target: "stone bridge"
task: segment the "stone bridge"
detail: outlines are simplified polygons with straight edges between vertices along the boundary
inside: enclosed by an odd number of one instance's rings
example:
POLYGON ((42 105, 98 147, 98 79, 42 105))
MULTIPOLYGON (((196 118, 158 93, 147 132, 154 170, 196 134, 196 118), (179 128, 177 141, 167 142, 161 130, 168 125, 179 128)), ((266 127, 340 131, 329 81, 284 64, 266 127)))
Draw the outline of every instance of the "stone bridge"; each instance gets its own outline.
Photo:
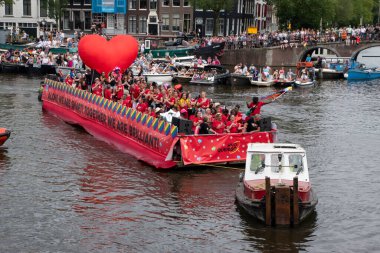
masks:
POLYGON ((320 49, 326 49, 329 54, 334 54, 338 57, 348 57, 356 59, 360 52, 368 48, 375 47, 380 47, 380 41, 366 41, 358 45, 346 45, 338 42, 334 43, 318 44, 314 46, 309 46, 305 47, 303 46, 281 49, 280 47, 260 48, 247 48, 232 50, 226 50, 221 59, 222 64, 230 68, 239 63, 248 64, 252 64, 256 66, 291 67, 296 67, 297 62, 305 60, 308 54, 312 55, 313 52, 320 49))

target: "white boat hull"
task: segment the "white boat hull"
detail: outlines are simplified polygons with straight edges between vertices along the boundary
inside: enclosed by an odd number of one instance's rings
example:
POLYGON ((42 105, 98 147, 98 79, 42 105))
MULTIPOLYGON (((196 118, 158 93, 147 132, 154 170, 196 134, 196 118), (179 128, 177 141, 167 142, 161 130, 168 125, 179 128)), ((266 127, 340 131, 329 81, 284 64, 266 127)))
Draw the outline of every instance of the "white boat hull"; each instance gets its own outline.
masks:
POLYGON ((274 85, 275 81, 274 83, 274 80, 267 81, 263 81, 257 80, 259 81, 251 80, 251 84, 256 86, 263 87, 268 87, 274 85))
POLYGON ((172 82, 173 78, 172 74, 143 74, 148 82, 154 82, 161 83, 168 82, 172 82))
POLYGON ((295 86, 300 87, 306 87, 313 86, 315 83, 315 81, 309 81, 303 82, 299 81, 295 81, 295 86))

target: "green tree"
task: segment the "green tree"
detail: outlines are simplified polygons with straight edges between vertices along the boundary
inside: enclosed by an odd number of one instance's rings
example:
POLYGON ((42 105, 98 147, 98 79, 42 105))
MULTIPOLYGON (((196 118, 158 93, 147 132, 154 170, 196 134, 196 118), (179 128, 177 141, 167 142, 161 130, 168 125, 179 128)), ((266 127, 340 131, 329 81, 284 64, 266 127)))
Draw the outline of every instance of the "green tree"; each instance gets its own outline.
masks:
POLYGON ((213 17, 214 21, 213 28, 213 34, 215 37, 218 33, 219 27, 219 22, 221 10, 223 10, 226 12, 231 11, 234 5, 234 0, 191 0, 191 4, 195 9, 212 10, 213 12, 213 17))
POLYGON ((41 5, 44 9, 48 10, 48 14, 49 18, 55 19, 58 27, 59 30, 60 28, 60 21, 62 18, 63 11, 67 6, 69 4, 69 0, 41 0, 41 5))
POLYGON ((2 5, 7 4, 14 3, 14 1, 12 0, 0 0, 0 6, 4 6, 2 5))
POLYGON ((361 17, 364 24, 372 23, 374 16, 374 9, 378 0, 268 0, 267 2, 274 5, 281 26, 286 27, 288 22, 291 22, 293 28, 314 28, 318 29, 320 26, 321 19, 323 27, 336 25, 340 26, 357 25, 360 23, 361 17))

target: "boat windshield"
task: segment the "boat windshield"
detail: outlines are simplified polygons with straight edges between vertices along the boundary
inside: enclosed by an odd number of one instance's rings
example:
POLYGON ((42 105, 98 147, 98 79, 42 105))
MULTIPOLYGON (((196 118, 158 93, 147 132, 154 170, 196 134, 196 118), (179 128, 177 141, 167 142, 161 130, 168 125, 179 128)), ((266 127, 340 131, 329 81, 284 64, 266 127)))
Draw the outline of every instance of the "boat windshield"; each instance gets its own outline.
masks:
POLYGON ((256 154, 252 154, 251 158, 251 162, 250 169, 251 171, 256 173, 256 171, 258 172, 263 170, 265 166, 265 154, 255 153, 256 154))
POLYGON ((300 154, 289 154, 289 167, 291 172, 293 172, 297 173, 298 171, 298 170, 303 168, 303 164, 302 160, 303 156, 300 154))

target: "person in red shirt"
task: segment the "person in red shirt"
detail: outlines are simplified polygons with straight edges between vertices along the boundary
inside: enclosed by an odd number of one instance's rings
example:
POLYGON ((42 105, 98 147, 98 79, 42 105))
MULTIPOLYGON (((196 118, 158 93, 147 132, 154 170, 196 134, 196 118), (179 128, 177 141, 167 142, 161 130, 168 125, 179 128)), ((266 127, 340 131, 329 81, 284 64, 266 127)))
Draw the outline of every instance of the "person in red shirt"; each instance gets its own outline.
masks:
POLYGON ((67 75, 66 80, 65 78, 65 82, 67 85, 72 87, 74 80, 70 75, 67 75))
POLYGON ((159 89, 156 87, 155 89, 154 87, 154 92, 152 98, 153 96, 153 103, 154 103, 156 107, 162 107, 163 101, 163 96, 159 89))
POLYGON ((202 91, 199 98, 198 99, 196 105, 199 109, 200 108, 204 109, 209 108, 210 104, 210 100, 207 98, 206 97, 206 92, 204 91, 202 91))
POLYGON ((249 108, 250 112, 250 116, 252 117, 258 114, 261 114, 261 107, 266 103, 262 101, 261 100, 260 102, 258 97, 254 97, 253 96, 252 101, 249 105, 247 102, 247 107, 249 108))
POLYGON ((226 126, 222 121, 222 118, 220 113, 217 113, 213 122, 212 123, 212 128, 217 134, 221 134, 225 132, 224 131, 226 126))
POLYGON ((196 127, 200 125, 203 121, 203 116, 201 111, 199 110, 198 112, 197 110, 197 114, 195 118, 193 118, 193 123, 192 130, 195 132, 196 127))
POLYGON ((98 77, 97 79, 96 77, 95 82, 92 86, 92 93, 99 96, 102 96, 103 88, 101 83, 98 77))
POLYGON ((108 84, 105 89, 104 92, 104 97, 107 99, 112 100, 112 90, 109 84, 108 84))
POLYGON ((115 98, 118 102, 119 101, 123 98, 124 92, 124 86, 121 81, 119 81, 116 87, 115 92, 115 98))
POLYGON ((145 113, 148 107, 148 105, 143 98, 140 97, 139 101, 136 107, 136 110, 141 111, 139 112, 145 113))
POLYGON ((127 95, 122 104, 129 108, 132 108, 133 104, 132 103, 132 99, 130 95, 127 95))
POLYGON ((226 125, 226 128, 227 132, 232 133, 236 133, 241 132, 243 128, 242 125, 235 120, 235 116, 234 115, 230 115, 226 125))

